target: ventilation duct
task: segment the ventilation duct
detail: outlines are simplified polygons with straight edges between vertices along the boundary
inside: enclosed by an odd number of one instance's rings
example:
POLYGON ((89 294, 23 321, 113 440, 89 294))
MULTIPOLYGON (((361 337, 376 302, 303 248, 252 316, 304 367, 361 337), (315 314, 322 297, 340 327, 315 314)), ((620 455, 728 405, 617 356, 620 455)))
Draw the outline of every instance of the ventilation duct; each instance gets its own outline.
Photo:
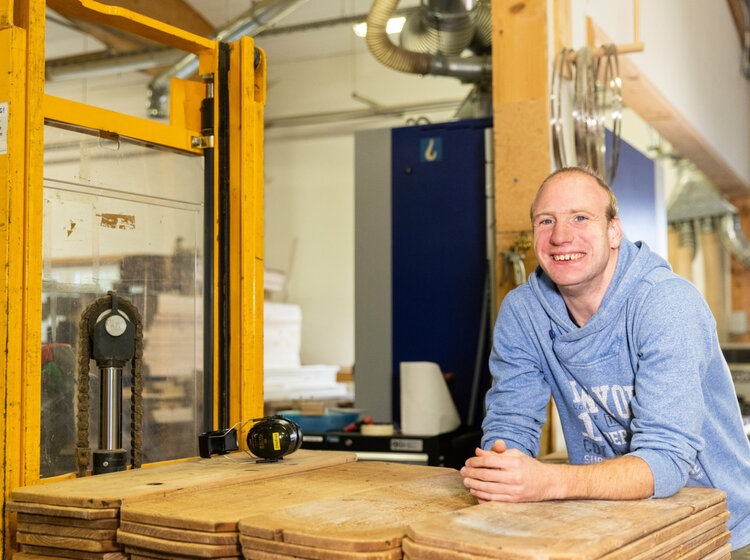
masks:
MULTIPOLYGON (((225 28, 216 33, 212 39, 223 42, 229 42, 237 40, 243 36, 254 36, 281 19, 307 0, 261 0, 254 3, 252 8, 236 19, 225 28)), ((188 54, 153 79, 148 87, 148 112, 151 117, 165 117, 167 113, 167 105, 169 94, 169 85, 171 78, 176 77, 186 79, 198 71, 199 64, 198 57, 193 54, 188 54)))
POLYGON ((704 181, 688 181, 681 189, 677 197, 668 210, 668 223, 678 225, 697 220, 711 220, 717 228, 723 247, 750 268, 750 244, 742 231, 737 209, 722 196, 715 191, 711 185, 704 181))
POLYGON ((478 49, 483 53, 488 49, 491 36, 490 0, 423 0, 420 6, 407 15, 405 28, 402 32, 401 47, 391 42, 386 31, 386 24, 400 0, 375 0, 368 16, 366 42, 375 59, 392 69, 408 73, 442 75, 454 77, 466 83, 488 81, 491 76, 491 63, 489 54, 482 54, 466 57, 458 55, 468 48, 478 49))

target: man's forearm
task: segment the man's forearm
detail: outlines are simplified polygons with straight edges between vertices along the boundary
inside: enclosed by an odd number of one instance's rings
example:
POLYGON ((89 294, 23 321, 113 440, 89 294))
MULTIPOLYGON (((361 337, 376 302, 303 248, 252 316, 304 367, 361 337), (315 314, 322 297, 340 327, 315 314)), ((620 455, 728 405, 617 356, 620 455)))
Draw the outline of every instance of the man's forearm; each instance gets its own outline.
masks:
POLYGON ((559 465, 543 463, 515 449, 506 449, 504 441, 498 439, 490 450, 477 449, 477 455, 467 460, 460 473, 464 476, 464 483, 480 501, 526 502, 559 499, 633 499, 646 498, 653 495, 654 485, 653 475, 647 463, 638 457, 624 456, 591 465, 559 465))
POLYGON ((624 456, 591 465, 551 465, 560 476, 559 499, 574 498, 611 499, 632 499, 647 498, 653 495, 654 489, 654 482, 652 473, 647 463, 639 457, 631 456, 624 456))

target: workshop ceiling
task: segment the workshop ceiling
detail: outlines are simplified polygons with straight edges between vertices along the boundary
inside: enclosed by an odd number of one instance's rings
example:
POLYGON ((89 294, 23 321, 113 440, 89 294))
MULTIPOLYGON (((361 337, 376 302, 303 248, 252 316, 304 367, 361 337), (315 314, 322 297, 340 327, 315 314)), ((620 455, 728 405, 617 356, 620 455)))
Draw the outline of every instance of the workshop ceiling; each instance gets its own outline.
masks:
MULTIPOLYGON (((275 63, 334 56, 367 49, 363 40, 352 33, 352 24, 344 21, 369 11, 373 0, 310 0, 301 2, 294 11, 278 22, 273 30, 256 38, 256 44, 265 50, 270 62, 275 63), (313 24, 310 29, 299 29, 302 24, 313 24)), ((99 0, 103 3, 127 8, 207 37, 252 8, 267 5, 271 0, 167 0, 99 0)), ((113 54, 136 51, 149 45, 133 38, 125 38, 110 30, 87 22, 72 21, 48 8, 46 53, 48 61, 77 57, 81 55, 107 51, 113 54)), ((399 9, 419 5, 419 0, 402 0, 399 9)))

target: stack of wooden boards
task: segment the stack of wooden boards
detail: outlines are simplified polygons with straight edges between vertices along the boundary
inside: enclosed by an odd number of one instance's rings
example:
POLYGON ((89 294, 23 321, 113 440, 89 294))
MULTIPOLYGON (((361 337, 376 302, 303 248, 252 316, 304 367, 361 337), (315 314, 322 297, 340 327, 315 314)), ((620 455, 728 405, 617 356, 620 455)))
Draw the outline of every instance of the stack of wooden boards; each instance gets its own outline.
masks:
POLYGON ((201 558, 226 559, 253 558, 396 559, 402 556, 400 544, 409 522, 427 515, 452 511, 476 504, 475 499, 464 489, 460 473, 451 469, 387 463, 364 462, 347 464, 251 483, 242 483, 205 491, 175 494, 167 498, 124 505, 121 510, 121 528, 117 536, 133 560, 176 558, 187 560, 201 558), (238 524, 244 517, 242 535, 238 531, 238 524), (291 538, 291 522, 297 530, 291 538))
POLYGON ((8 511, 18 512, 17 541, 22 545, 22 553, 13 556, 18 560, 61 558, 81 560, 127 560, 123 545, 116 539, 121 507, 127 504, 152 499, 162 499, 171 494, 190 493, 200 489, 210 489, 282 476, 298 472, 312 470, 355 461, 357 457, 352 453, 300 450, 277 464, 248 462, 249 457, 242 453, 121 472, 61 481, 49 484, 19 488, 14 490, 6 507, 8 511))
POLYGON ((529 560, 533 559, 622 560, 655 560, 668 559, 695 560, 721 560, 730 558, 729 533, 726 528, 729 517, 723 492, 707 488, 686 487, 670 498, 628 501, 607 501, 585 500, 520 504, 487 503, 460 511, 434 516, 410 524, 403 544, 404 558, 414 560, 529 560))
POLYGON ((581 500, 522 504, 476 502, 463 486, 460 474, 455 470, 392 463, 354 462, 354 454, 301 450, 277 464, 248 463, 242 454, 65 481, 15 490, 7 509, 18 512, 18 539, 24 550, 15 560, 175 560, 213 559, 220 560, 399 560, 533 560, 554 558, 558 560, 723 560, 729 558, 728 514, 723 491, 689 486, 667 499, 626 501, 581 500))

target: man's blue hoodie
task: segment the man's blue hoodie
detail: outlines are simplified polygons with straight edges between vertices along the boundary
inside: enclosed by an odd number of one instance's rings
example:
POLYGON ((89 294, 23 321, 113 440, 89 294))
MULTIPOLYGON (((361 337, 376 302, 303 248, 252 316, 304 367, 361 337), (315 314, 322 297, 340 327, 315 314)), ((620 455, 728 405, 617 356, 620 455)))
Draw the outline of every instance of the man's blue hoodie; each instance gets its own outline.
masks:
POLYGON ((527 283, 512 291, 503 301, 494 331, 494 348, 489 362, 494 384, 487 395, 482 446, 488 450, 497 439, 532 456, 538 455, 541 427, 546 419, 546 406, 551 393, 558 408, 571 464, 591 464, 622 455, 638 456, 648 464, 654 476, 654 497, 668 497, 687 484, 714 487, 726 491, 734 549, 750 544, 750 444, 744 432, 738 403, 728 367, 720 350, 713 317, 703 297, 692 284, 672 272, 668 263, 640 242, 621 241, 615 274, 598 310, 580 329, 573 321, 556 286, 539 267, 531 274, 527 283))

